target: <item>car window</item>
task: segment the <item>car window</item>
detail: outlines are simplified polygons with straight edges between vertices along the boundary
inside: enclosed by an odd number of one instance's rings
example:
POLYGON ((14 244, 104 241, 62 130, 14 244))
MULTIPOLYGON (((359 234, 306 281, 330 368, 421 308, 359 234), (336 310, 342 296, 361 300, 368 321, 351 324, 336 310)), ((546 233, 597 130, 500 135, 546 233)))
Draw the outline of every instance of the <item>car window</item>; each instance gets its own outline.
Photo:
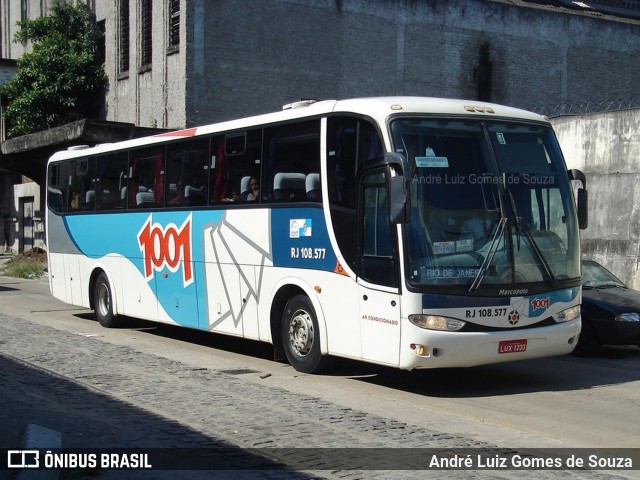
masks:
POLYGON ((583 261, 582 266, 583 267, 582 274, 582 282, 584 287, 589 288, 624 287, 622 288, 627 288, 623 282, 601 265, 593 261, 583 261))

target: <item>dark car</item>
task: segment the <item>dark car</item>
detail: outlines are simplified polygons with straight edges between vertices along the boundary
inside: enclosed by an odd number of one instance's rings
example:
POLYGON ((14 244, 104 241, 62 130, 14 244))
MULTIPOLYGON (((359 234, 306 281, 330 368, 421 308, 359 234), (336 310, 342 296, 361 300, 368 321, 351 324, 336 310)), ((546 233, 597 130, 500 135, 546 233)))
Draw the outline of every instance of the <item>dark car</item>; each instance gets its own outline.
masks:
POLYGON ((640 291, 631 289, 599 263, 591 260, 582 260, 582 266, 583 286, 581 312, 582 316, 582 328, 578 345, 574 353, 579 354, 593 353, 600 345, 640 345, 640 291))

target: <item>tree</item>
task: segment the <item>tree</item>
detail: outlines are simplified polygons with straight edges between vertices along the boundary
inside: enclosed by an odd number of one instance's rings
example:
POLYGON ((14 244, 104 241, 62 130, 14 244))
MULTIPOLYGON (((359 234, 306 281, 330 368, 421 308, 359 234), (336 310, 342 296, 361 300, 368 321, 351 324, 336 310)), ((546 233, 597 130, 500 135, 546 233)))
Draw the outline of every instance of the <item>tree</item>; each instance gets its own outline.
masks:
POLYGON ((0 88, 0 94, 9 102, 3 116, 8 124, 7 134, 9 138, 44 130, 81 119, 95 117, 102 107, 107 79, 102 61, 97 54, 101 33, 96 25, 95 17, 87 5, 81 3, 76 6, 58 0, 52 5, 50 16, 24 20, 18 23, 20 28, 15 37, 15 42, 26 42, 30 40, 33 44, 32 52, 24 54, 17 62, 17 74, 12 80, 0 88))

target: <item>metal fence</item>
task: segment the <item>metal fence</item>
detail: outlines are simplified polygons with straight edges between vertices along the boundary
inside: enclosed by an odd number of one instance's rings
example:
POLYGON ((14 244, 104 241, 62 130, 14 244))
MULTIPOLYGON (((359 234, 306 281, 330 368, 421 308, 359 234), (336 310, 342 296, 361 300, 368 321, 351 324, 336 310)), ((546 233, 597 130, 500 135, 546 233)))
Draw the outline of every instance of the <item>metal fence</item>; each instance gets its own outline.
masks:
POLYGON ((591 100, 585 101, 565 102, 554 105, 539 105, 526 108, 529 110, 550 117, 555 117, 565 115, 581 115, 608 111, 636 109, 640 108, 640 97, 632 97, 627 99, 607 100, 591 100))

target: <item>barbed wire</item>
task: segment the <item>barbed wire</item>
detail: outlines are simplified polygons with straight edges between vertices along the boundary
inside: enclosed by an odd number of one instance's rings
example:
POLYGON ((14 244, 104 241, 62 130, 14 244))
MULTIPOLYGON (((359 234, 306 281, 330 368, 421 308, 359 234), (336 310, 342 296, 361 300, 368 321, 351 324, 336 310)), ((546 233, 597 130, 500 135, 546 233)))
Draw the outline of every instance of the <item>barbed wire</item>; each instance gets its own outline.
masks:
POLYGON ((607 100, 591 100, 585 101, 565 102, 554 105, 539 105, 528 108, 528 110, 551 117, 566 115, 577 115, 595 113, 608 111, 636 109, 640 108, 640 97, 632 97, 627 99, 607 100))

